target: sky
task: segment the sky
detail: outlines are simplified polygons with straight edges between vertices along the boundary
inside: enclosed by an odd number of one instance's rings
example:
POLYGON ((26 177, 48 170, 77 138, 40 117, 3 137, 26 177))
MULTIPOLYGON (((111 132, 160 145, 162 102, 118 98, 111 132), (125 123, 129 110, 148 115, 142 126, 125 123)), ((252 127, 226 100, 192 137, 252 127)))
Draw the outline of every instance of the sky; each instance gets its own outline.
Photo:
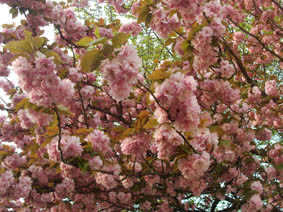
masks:
POLYGON ((9 13, 10 7, 9 7, 6 5, 0 4, 0 25, 7 23, 10 24, 14 22, 12 21, 16 21, 16 23, 19 23, 19 20, 12 19, 11 13, 10 15, 9 13))

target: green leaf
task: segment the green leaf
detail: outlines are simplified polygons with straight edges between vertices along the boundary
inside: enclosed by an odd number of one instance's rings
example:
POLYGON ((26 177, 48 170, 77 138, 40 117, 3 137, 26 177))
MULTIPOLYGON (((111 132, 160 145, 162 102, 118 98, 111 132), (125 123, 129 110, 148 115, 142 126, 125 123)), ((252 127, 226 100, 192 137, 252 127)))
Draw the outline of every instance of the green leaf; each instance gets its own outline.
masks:
POLYGON ((94 40, 87 45, 90 46, 95 45, 101 43, 105 43, 107 40, 107 38, 105 37, 101 37, 99 38, 95 40, 94 40))
POLYGON ((183 158, 186 158, 188 156, 185 154, 180 154, 176 156, 174 161, 173 168, 173 173, 177 173, 175 172, 179 171, 178 165, 178 161, 183 158))
POLYGON ((219 146, 228 147, 230 147, 232 142, 229 140, 220 140, 219 142, 219 146))
POLYGON ((25 98, 18 103, 16 105, 14 109, 16 110, 14 111, 19 111, 21 109, 25 108, 29 103, 29 102, 28 98, 25 98))
POLYGON ((57 108, 60 113, 66 115, 70 115, 71 113, 69 110, 69 109, 62 105, 57 105, 57 108))
POLYGON ((8 50, 12 53, 27 53, 31 54, 33 51, 33 49, 29 42, 25 40, 21 40, 19 41, 10 41, 10 42, 6 44, 4 48, 8 50))
POLYGON ((44 49, 41 51, 46 57, 50 58, 48 57, 52 57, 54 58, 54 62, 57 64, 64 64, 64 61, 63 61, 58 53, 54 51, 46 49, 44 49))
POLYGON ((58 122, 57 114, 55 113, 54 113, 52 122, 50 123, 48 127, 46 127, 46 131, 43 135, 43 136, 48 137, 54 137, 59 133, 58 122))
POLYGON ((8 154, 9 156, 9 153, 5 151, 0 151, 0 161, 4 159, 8 154))
POLYGON ((120 133, 124 132, 126 129, 124 126, 120 125, 121 126, 115 126, 113 129, 115 132, 120 133))
POLYGON ((166 46, 167 46, 175 42, 176 40, 177 39, 168 38, 170 39, 166 40, 165 45, 166 46))
POLYGON ((81 71, 85 73, 87 72, 91 72, 97 68, 98 68, 101 62, 104 58, 104 56, 97 50, 93 50, 88 52, 82 57, 81 62, 81 71))
POLYGON ((27 150, 31 152, 33 154, 35 154, 39 148, 40 147, 35 141, 33 142, 27 146, 27 150))
POLYGON ((96 37, 96 38, 100 38, 100 36, 99 27, 96 27, 94 33, 96 37))
POLYGON ((33 45, 36 50, 42 47, 47 40, 46 38, 40 37, 33 37, 33 45))
POLYGON ((103 49, 101 51, 105 56, 109 55, 113 52, 114 48, 113 46, 108 44, 104 44, 103 49))
POLYGON ((180 148, 189 155, 192 154, 192 150, 191 147, 190 147, 187 145, 180 145, 180 148))
POLYGON ((18 16, 18 9, 14 7, 10 9, 9 13, 13 15, 12 16, 13 19, 18 16))
POLYGON ((184 41, 183 43, 182 41, 181 48, 181 49, 185 51, 189 46, 190 45, 188 41, 184 41))
POLYGON ((46 146, 52 141, 53 137, 47 137, 44 141, 40 146, 42 148, 44 148, 46 146))
POLYGON ((161 69, 157 69, 148 76, 148 79, 152 80, 156 80, 165 79, 169 77, 170 77, 170 73, 162 71, 161 69))
POLYGON ((153 17, 151 13, 149 13, 146 18, 145 21, 145 25, 148 27, 152 20, 152 16, 153 17))
POLYGON ((33 50, 37 50, 44 44, 46 40, 45 38, 37 37, 32 37, 32 33, 26 30, 24 32, 25 36, 25 40, 30 44, 33 50))
POLYGON ((158 123, 157 119, 152 118, 152 119, 149 120, 143 127, 143 128, 147 129, 156 128, 154 127, 158 126, 159 123, 158 123))
POLYGON ((145 7, 144 7, 138 17, 137 23, 140 23, 145 22, 150 11, 149 7, 147 6, 145 7))
POLYGON ((86 128, 81 128, 77 130, 74 132, 74 135, 87 135, 93 131, 93 128, 88 129, 86 128))
POLYGON ((146 110, 142 110, 137 116, 137 117, 142 118, 147 116, 150 115, 150 114, 151 113, 146 110))
POLYGON ((212 132, 217 132, 218 136, 220 137, 224 135, 226 133, 224 131, 220 126, 216 125, 212 125, 209 127, 211 133, 212 132))
POLYGON ((187 39, 185 40, 190 41, 194 38, 194 37, 196 33, 202 30, 202 28, 208 25, 208 23, 206 20, 204 21, 200 24, 195 23, 192 28, 188 33, 187 39))
POLYGON ((128 39, 129 38, 129 34, 121 33, 119 33, 115 35, 112 39, 112 43, 114 47, 114 48, 119 47, 119 46, 124 44, 128 39))
POLYGON ((148 5, 153 4, 153 1, 151 0, 145 0, 146 4, 148 5))
POLYGON ((282 171, 283 169, 283 164, 278 164, 280 165, 276 166, 276 168, 278 171, 282 171))
POLYGON ((81 159, 83 160, 79 160, 78 163, 78 167, 80 168, 83 173, 85 173, 89 170, 89 166, 88 161, 81 159))
POLYGON ((25 39, 24 40, 16 41, 12 41, 7 44, 6 44, 4 48, 8 50, 12 53, 18 53, 16 54, 22 53, 26 53, 30 54, 35 50, 37 50, 43 46, 46 41, 46 38, 38 37, 32 37, 32 33, 28 31, 24 30, 25 35, 25 39))
POLYGON ((128 128, 123 132, 122 137, 125 138, 129 136, 135 132, 135 129, 132 128, 128 128))
POLYGON ((84 37, 82 38, 77 42, 75 43, 76 45, 85 47, 89 46, 89 44, 93 41, 94 41, 92 38, 87 36, 88 37, 84 37))

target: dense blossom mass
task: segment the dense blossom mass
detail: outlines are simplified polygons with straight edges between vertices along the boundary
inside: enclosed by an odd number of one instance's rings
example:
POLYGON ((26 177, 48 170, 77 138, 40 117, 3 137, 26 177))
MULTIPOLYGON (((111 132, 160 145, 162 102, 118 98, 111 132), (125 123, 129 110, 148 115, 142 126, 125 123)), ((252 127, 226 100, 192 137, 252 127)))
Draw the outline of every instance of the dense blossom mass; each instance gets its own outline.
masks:
POLYGON ((5 23, 0 32, 0 181, 0 211, 19 211, 23 212, 44 211, 54 212, 143 211, 165 212, 174 211, 203 212, 209 211, 276 212, 283 209, 283 164, 282 137, 283 115, 282 111, 283 21, 283 6, 281 0, 135 0, 128 1, 116 0, 70 0, 66 1, 36 0, 0 0, 0 4, 9 5, 12 17, 22 19, 19 25, 5 23), (54 29, 54 39, 45 36, 46 25, 54 29), (15 74, 18 80, 10 80, 15 74))

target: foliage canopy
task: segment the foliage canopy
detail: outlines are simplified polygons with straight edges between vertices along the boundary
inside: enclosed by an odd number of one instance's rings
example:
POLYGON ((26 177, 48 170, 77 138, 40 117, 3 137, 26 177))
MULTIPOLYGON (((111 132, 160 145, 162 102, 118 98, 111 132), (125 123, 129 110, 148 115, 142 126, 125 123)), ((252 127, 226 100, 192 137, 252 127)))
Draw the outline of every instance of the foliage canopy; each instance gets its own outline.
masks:
POLYGON ((0 0, 0 4, 8 4, 13 19, 19 15, 23 18, 20 25, 4 25, 0 35, 1 48, 0 61, 0 87, 9 98, 9 102, 1 98, 0 110, 5 111, 5 115, 0 116, 0 211, 87 211, 182 211, 194 212, 211 211, 230 211, 257 212, 282 211, 283 193, 282 185, 283 167, 282 135, 283 117, 282 111, 283 19, 282 0, 139 0, 135 1, 103 0, 89 2, 85 0, 52 1, 38 0, 0 0), (45 25, 54 27, 55 40, 45 37, 45 25), (18 82, 14 83, 7 78, 14 72, 18 77, 18 82))

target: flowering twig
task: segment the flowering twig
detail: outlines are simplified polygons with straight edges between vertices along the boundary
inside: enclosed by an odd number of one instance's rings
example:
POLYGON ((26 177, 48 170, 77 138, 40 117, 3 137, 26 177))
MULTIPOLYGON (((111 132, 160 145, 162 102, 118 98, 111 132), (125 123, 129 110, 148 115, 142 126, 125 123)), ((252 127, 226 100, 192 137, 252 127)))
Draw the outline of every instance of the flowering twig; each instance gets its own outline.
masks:
POLYGON ((61 131, 61 122, 60 117, 56 106, 54 103, 54 109, 56 116, 57 120, 58 124, 57 122, 58 132, 58 147, 60 154, 60 159, 61 159, 63 163, 71 165, 64 159, 63 151, 61 147, 62 132, 61 131))
POLYGON ((283 59, 283 58, 267 47, 266 46, 257 36, 249 32, 242 27, 236 23, 231 19, 229 18, 230 21, 241 30, 245 33, 254 38, 255 38, 262 47, 263 48, 273 55, 274 56, 278 58, 282 63, 283 59))

